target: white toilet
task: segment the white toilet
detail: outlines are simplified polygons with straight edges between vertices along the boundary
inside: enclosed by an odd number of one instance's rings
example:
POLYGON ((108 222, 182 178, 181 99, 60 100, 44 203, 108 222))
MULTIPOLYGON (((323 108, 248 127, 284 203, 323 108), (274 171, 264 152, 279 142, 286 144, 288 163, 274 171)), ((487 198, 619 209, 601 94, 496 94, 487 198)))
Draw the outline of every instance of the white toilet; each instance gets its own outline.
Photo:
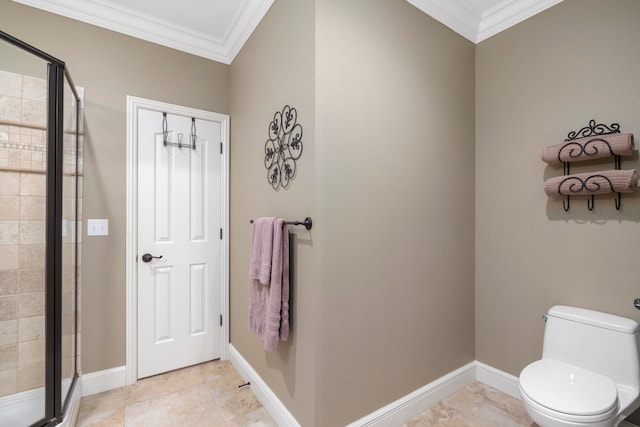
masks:
POLYGON ((627 416, 640 406, 640 326, 633 320, 609 314, 567 306, 554 306, 547 312, 542 358, 524 368, 520 375, 519 387, 523 403, 530 417, 541 427, 587 426, 592 427, 615 427, 627 416))

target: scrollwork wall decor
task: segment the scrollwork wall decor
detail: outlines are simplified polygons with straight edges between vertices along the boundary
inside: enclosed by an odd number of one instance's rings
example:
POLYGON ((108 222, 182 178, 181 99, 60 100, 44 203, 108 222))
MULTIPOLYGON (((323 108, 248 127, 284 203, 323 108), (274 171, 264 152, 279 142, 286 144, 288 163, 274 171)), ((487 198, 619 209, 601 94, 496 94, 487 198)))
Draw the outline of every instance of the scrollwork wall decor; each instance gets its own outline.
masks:
POLYGON ((621 207, 621 193, 629 193, 635 191, 638 185, 638 172, 634 170, 621 170, 621 157, 633 155, 635 150, 633 134, 620 132, 620 126, 617 122, 610 125, 598 124, 593 118, 588 124, 577 131, 570 131, 563 143, 547 147, 543 151, 542 160, 551 165, 563 164, 563 177, 555 177, 545 180, 545 192, 550 196, 564 196, 563 207, 565 211, 569 211, 572 195, 588 196, 587 206, 590 211, 594 209, 594 195, 612 193, 617 193, 615 200, 615 206, 618 211, 621 207), (604 159, 613 157, 615 170, 603 170, 577 174, 571 174, 571 162, 604 159))
POLYGON ((596 124, 596 120, 590 119, 589 124, 578 131, 573 131, 569 132, 565 141, 569 141, 583 137, 587 137, 594 136, 611 134, 616 133, 620 133, 620 125, 617 123, 613 123, 609 126, 602 124, 596 124))
POLYGON ((287 189, 297 173, 297 160, 299 160, 303 151, 303 145, 302 141, 303 131, 302 127, 297 121, 297 113, 296 109, 286 105, 282 110, 275 113, 268 130, 269 138, 265 144, 265 155, 264 164, 267 171, 267 180, 274 190, 278 190, 280 187, 287 189))
MULTIPOLYGON (((569 176, 560 182, 558 186, 558 194, 568 196, 572 194, 580 194, 584 191, 592 193, 591 198, 587 200, 587 206, 590 211, 592 211, 594 207, 594 198, 593 193, 606 193, 615 191, 613 183, 607 176, 600 174, 595 174, 584 178, 577 176, 569 176), (563 186, 567 183, 571 183, 568 187, 568 192, 563 190, 563 186), (603 191, 603 186, 607 188, 603 191)), ((620 210, 620 193, 618 193, 618 197, 615 201, 616 210, 620 210)), ((566 212, 569 208, 569 199, 567 199, 567 204, 562 203, 566 212)))

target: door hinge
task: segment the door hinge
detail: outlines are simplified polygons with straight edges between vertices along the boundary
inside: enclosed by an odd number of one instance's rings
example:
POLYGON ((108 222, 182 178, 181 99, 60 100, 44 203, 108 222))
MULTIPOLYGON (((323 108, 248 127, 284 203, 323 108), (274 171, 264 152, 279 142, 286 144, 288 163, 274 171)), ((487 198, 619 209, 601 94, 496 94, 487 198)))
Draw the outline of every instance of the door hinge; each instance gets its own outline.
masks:
POLYGON ((222 156, 223 152, 223 144, 224 143, 220 142, 220 153, 222 156))
POLYGON ((223 326, 223 317, 221 313, 219 318, 220 320, 220 326, 223 326))
POLYGON ((223 238, 223 230, 224 229, 220 228, 220 240, 224 239, 223 238))

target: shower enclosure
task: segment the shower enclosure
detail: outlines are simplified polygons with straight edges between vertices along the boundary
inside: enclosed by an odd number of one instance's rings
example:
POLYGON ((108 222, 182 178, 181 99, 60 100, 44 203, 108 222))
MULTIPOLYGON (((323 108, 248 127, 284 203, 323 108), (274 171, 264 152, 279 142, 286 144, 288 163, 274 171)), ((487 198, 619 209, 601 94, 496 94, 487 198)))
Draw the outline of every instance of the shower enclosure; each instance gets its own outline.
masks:
POLYGON ((5 33, 0 31, 0 427, 71 425, 78 409, 81 393, 78 377, 79 369, 79 315, 82 158, 82 91, 76 89, 63 62, 5 33))

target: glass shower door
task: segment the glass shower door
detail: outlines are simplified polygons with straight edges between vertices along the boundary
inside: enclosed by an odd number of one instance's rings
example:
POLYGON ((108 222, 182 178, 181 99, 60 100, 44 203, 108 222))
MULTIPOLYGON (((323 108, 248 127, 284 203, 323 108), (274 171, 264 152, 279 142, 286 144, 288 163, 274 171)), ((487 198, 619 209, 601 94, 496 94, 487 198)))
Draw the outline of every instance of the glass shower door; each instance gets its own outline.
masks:
POLYGON ((63 165, 62 190, 62 296, 61 341, 62 346, 61 375, 61 391, 62 403, 66 400, 72 385, 75 375, 79 370, 77 356, 78 351, 77 340, 78 288, 80 270, 79 265, 80 242, 81 236, 81 214, 80 210, 81 194, 80 182, 81 178, 81 168, 82 148, 79 126, 82 122, 80 104, 65 75, 64 94, 63 165))
POLYGON ((73 393, 78 377, 78 320, 80 208, 82 143, 79 126, 82 120, 79 98, 63 62, 0 31, 0 427, 48 426, 66 422, 65 414, 72 397, 76 411, 79 403, 79 393, 73 393))
POLYGON ((13 46, 3 43, 0 47, 0 426, 23 426, 35 423, 45 418, 46 332, 46 294, 44 269, 46 254, 46 184, 47 66, 46 62, 13 46))

